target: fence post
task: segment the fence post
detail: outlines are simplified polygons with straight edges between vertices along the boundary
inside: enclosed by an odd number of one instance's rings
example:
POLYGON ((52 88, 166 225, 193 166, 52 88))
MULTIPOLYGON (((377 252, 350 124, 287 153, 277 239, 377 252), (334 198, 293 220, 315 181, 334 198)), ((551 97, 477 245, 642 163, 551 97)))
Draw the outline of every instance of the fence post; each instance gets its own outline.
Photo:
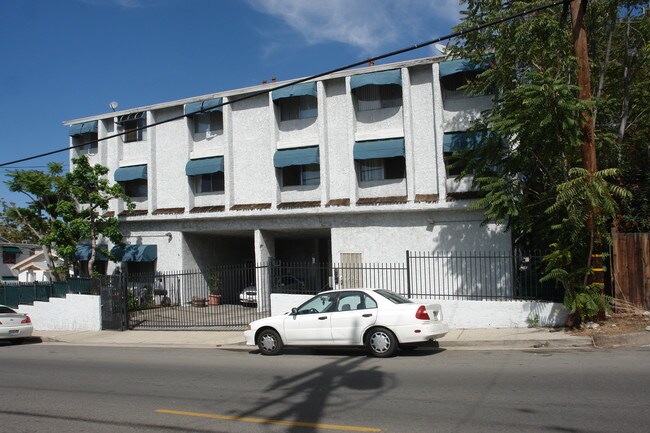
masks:
POLYGON ((406 250, 406 262, 407 292, 407 297, 410 298, 411 296, 411 285, 410 264, 410 257, 409 250, 406 250))

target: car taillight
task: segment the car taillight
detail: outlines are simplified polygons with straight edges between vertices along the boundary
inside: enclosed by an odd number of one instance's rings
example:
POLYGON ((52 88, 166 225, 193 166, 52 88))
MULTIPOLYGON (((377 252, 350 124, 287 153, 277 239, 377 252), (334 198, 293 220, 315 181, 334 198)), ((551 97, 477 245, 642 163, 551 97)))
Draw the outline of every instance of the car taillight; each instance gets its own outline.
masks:
POLYGON ((417 318, 415 319, 424 320, 430 320, 430 317, 424 305, 421 305, 418 309, 415 316, 417 318))
POLYGON ((29 316, 26 316, 21 322, 22 324, 26 324, 31 323, 31 320, 29 316))

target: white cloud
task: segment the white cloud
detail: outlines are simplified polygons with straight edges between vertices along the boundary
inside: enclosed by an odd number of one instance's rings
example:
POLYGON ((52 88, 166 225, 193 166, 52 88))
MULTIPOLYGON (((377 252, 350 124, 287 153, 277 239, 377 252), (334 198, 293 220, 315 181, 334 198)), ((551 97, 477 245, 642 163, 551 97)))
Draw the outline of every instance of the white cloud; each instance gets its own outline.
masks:
POLYGON ((448 33, 451 26, 458 21, 460 7, 457 0, 273 0, 248 0, 249 4, 260 12, 277 17, 302 36, 307 43, 314 44, 329 42, 339 42, 357 47, 367 54, 375 54, 390 44, 399 43, 420 43, 423 34, 427 39, 433 34, 440 36, 439 32, 448 33))

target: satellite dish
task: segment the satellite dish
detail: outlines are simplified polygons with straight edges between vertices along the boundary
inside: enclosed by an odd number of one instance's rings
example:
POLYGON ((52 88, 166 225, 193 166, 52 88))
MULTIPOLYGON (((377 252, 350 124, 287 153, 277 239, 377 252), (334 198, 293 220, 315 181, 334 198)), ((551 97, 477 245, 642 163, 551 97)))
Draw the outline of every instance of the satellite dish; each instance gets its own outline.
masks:
POLYGON ((109 107, 113 110, 111 111, 115 111, 118 106, 118 103, 115 101, 111 101, 109 104, 109 107))
POLYGON ((447 48, 445 45, 439 44, 434 44, 435 49, 441 53, 443 56, 445 53, 447 48))

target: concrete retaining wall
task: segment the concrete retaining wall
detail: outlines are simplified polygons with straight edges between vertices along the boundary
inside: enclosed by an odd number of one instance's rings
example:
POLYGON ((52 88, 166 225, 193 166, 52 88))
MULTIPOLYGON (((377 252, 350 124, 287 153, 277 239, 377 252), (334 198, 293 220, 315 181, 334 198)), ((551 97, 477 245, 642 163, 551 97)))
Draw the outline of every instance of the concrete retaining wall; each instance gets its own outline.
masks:
POLYGON ((99 296, 91 295, 68 294, 65 298, 50 298, 49 302, 34 301, 34 305, 19 305, 18 311, 29 315, 33 323, 35 330, 59 330, 82 331, 97 331, 101 330, 101 302, 99 296))
MULTIPOLYGON (((524 328, 532 324, 539 326, 549 327, 562 326, 566 321, 568 310, 558 303, 530 301, 463 301, 424 299, 412 299, 416 302, 441 304, 444 319, 451 329, 504 328, 524 328)), ((282 314, 289 311, 311 297, 306 295, 271 294, 271 315, 282 314)))

